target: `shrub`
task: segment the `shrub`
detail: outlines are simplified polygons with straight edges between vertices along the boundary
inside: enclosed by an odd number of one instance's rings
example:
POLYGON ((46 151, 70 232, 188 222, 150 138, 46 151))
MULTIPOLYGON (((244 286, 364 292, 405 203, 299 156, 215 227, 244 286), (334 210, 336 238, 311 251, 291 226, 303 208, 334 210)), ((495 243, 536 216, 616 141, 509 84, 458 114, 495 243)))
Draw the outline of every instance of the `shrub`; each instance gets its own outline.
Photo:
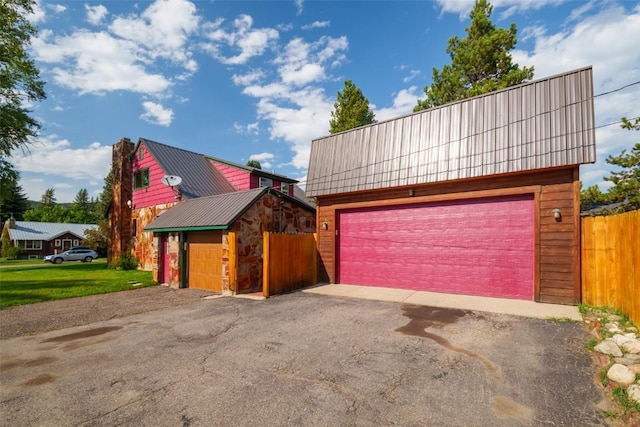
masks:
POLYGON ((117 258, 113 266, 115 269, 126 270, 133 270, 138 268, 139 262, 137 258, 132 255, 129 251, 125 251, 117 258))
POLYGON ((15 246, 9 246, 6 252, 7 254, 6 258, 11 259, 17 259, 23 250, 19 247, 15 246))

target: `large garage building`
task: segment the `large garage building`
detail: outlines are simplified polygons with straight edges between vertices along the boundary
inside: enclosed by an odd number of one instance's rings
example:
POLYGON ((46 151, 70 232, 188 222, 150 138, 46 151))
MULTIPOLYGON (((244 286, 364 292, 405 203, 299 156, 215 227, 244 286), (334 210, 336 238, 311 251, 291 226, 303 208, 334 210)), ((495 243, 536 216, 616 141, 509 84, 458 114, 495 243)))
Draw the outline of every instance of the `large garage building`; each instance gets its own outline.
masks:
POLYGON ((579 165, 596 161, 592 71, 589 67, 322 138, 313 141, 306 194, 317 199, 318 246, 323 274, 331 283, 352 284, 574 304, 580 301, 579 165))

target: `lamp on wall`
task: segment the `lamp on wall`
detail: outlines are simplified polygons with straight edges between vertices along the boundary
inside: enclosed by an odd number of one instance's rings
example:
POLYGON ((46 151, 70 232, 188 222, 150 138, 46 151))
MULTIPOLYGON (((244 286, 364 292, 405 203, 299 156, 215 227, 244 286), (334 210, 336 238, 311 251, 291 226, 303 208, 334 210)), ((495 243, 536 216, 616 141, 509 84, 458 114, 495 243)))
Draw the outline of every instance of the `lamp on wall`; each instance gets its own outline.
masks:
POLYGON ((132 201, 130 200, 127 201, 127 206, 131 209, 133 205, 132 206, 132 201))
POLYGON ((560 209, 556 208, 552 211, 554 217, 556 221, 560 221, 562 217, 560 209))
POLYGON ((322 224, 323 231, 324 230, 328 230, 329 225, 327 221, 324 221, 322 224))

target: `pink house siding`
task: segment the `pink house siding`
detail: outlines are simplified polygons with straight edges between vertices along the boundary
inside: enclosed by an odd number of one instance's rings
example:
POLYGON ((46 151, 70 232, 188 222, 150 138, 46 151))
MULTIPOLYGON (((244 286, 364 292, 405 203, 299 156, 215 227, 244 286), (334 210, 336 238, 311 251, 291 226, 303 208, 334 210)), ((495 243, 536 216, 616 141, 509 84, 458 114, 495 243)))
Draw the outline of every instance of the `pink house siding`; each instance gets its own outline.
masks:
POLYGON ((149 186, 145 188, 133 190, 132 203, 133 207, 140 208, 175 202, 175 195, 171 189, 161 183, 161 179, 165 174, 147 149, 141 143, 134 155, 133 164, 132 168, 134 173, 142 169, 149 168, 149 186), (139 159, 139 149, 144 149, 143 160, 139 159))
POLYGON ((216 162, 212 161, 211 163, 215 166, 218 171, 222 173, 225 178, 238 190, 247 190, 255 187, 251 186, 250 173, 246 171, 241 169, 216 162))

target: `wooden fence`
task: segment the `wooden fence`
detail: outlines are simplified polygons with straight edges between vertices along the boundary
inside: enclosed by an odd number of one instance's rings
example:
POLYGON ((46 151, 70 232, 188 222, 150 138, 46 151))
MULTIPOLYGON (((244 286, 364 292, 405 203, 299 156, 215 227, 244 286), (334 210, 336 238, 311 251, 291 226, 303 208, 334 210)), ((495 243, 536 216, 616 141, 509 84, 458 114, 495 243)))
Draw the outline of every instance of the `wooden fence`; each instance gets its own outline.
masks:
POLYGON ((610 216, 582 217, 582 302, 590 305, 613 307, 619 309, 630 317, 636 325, 640 325, 640 210, 610 216))
POLYGON ((317 280, 317 261, 316 234, 309 233, 305 234, 284 234, 265 232, 263 236, 263 293, 264 297, 290 292, 308 286, 316 284, 317 280))

